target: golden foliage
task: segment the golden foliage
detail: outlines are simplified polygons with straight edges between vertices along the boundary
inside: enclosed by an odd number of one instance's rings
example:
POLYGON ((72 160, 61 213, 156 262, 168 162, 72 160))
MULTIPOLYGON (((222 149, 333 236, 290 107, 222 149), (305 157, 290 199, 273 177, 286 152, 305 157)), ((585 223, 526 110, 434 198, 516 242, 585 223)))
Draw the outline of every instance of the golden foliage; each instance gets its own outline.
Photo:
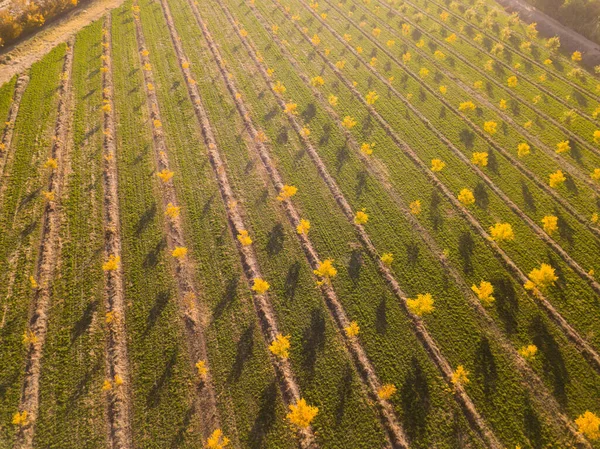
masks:
POLYGON ((251 289, 257 293, 260 294, 264 294, 270 287, 269 283, 264 280, 260 278, 255 278, 253 281, 253 285, 251 289))
POLYGON ((469 373, 470 372, 466 370, 463 365, 459 365, 455 371, 453 373, 451 378, 451 382, 455 385, 464 385, 469 383, 470 381, 468 377, 469 373))
POLYGON ((587 410, 583 415, 581 415, 575 420, 575 424, 576 424, 580 433, 584 434, 587 438, 591 440, 595 440, 600 438, 600 418, 595 414, 587 410))
POLYGON ((290 343, 290 336, 284 336, 279 333, 269 347, 270 352, 279 357, 284 359, 288 358, 289 354, 289 350, 291 346, 290 343))
POLYGON ((313 406, 309 406, 304 399, 299 399, 295 405, 290 405, 289 407, 290 411, 287 415, 287 419, 293 424, 302 429, 308 428, 310 424, 318 413, 319 409, 313 406))
POLYGON ((433 296, 429 293, 424 294, 418 294, 416 299, 407 299, 407 306, 410 312, 420 317, 427 313, 431 313, 435 309, 433 305, 434 303, 433 296))
POLYGON ((496 223, 495 225, 489 228, 492 240, 499 242, 502 241, 510 241, 514 240, 514 233, 512 227, 509 223, 496 223))
POLYGON ((490 282, 482 280, 479 286, 475 285, 472 285, 471 290, 476 294, 478 298, 483 304, 487 306, 492 305, 490 304, 496 300, 492 294, 494 290, 492 285, 490 282))
POLYGON ((216 429, 211 435, 208 439, 206 443, 206 449, 223 449, 229 445, 230 441, 227 437, 223 436, 223 433, 221 429, 216 429))
POLYGON ((103 263, 102 267, 103 271, 107 272, 110 271, 116 271, 119 267, 120 261, 120 257, 115 255, 110 255, 107 260, 107 261, 103 263))
POLYGON ((393 384, 384 384, 383 386, 378 389, 377 394, 380 399, 387 400, 391 398, 397 391, 397 387, 393 384))

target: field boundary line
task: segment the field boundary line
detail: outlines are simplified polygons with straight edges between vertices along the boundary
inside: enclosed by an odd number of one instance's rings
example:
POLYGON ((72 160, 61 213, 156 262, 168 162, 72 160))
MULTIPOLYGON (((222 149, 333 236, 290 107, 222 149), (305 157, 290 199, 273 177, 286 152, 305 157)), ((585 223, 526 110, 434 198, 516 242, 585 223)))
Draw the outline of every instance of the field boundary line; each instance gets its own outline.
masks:
MULTIPOLYGON (((491 190, 504 202, 509 209, 531 228, 533 232, 559 255, 567 265, 583 279, 587 281, 590 286, 596 293, 600 295, 600 284, 586 271, 554 240, 549 236, 502 191, 480 168, 476 166, 440 131, 414 106, 396 89, 392 86, 390 82, 372 67, 359 57, 355 49, 342 39, 342 37, 328 24, 322 21, 316 12, 309 8, 303 0, 299 0, 305 8, 316 17, 319 22, 324 27, 354 55, 368 71, 372 73, 398 98, 402 101, 405 105, 431 132, 435 134, 437 138, 486 183, 491 190)), ((308 41, 310 45, 317 49, 304 32, 300 33, 304 39, 308 41)))
MULTIPOLYGON (((568 110, 573 109, 570 105, 566 104, 559 96, 551 92, 543 86, 537 84, 530 79, 529 76, 522 72, 518 72, 496 56, 490 53, 484 48, 473 43, 471 39, 463 39, 463 40, 483 54, 488 55, 494 59, 506 69, 512 73, 516 72, 529 84, 533 85, 534 87, 564 106, 568 110)), ((589 97, 596 101, 600 101, 600 98, 592 94, 588 90, 577 85, 566 79, 562 75, 544 71, 557 78, 562 82, 579 91, 581 94, 589 97)), ((455 13, 436 3, 436 5, 451 14, 456 16, 461 20, 490 38, 493 42, 504 44, 494 36, 492 36, 475 25, 465 21, 462 17, 455 15, 455 13)), ((544 68, 538 62, 522 54, 513 48, 510 48, 511 51, 531 63, 541 68, 544 68)), ((452 32, 449 26, 429 14, 424 12, 434 22, 452 32)), ((595 122, 590 115, 576 107, 579 114, 584 118, 593 123, 595 122)), ((407 0, 405 3, 420 11, 424 11, 409 0, 407 0)), ((458 33, 462 36, 463 33, 458 33)))
MULTIPOLYGON (((353 22, 348 19, 350 23, 379 49, 385 53, 396 65, 405 70, 410 76, 443 104, 472 128, 478 136, 499 152, 526 177, 532 180, 536 186, 554 199, 578 221, 594 234, 595 238, 600 239, 600 230, 592 224, 590 220, 585 218, 559 194, 540 179, 540 177, 511 154, 505 147, 483 131, 471 119, 467 114, 460 111, 445 98, 416 75, 412 69, 408 69, 407 65, 402 63, 376 40, 353 22)), ((436 62, 429 55, 417 48, 419 54, 443 72, 459 86, 464 91, 473 96, 478 98, 480 102, 496 113, 505 121, 514 127, 519 129, 519 133, 533 143, 556 162, 572 176, 581 180, 596 194, 600 194, 600 184, 595 183, 590 177, 589 173, 585 174, 582 170, 572 164, 566 159, 561 157, 536 137, 525 131, 521 133, 521 127, 507 114, 501 111, 486 98, 474 91, 461 80, 447 73, 445 69, 438 67, 436 62)), ((343 15, 342 11, 327 1, 328 6, 343 15)), ((397 32, 384 21, 384 26, 394 33, 397 32)), ((372 15, 374 14, 362 5, 363 10, 372 15)), ((411 43, 414 48, 417 47, 411 43)))
MULTIPOLYGON (((106 315, 114 317, 108 324, 105 359, 107 376, 112 382, 118 375, 124 383, 107 391, 107 414, 110 449, 129 449, 133 447, 131 416, 131 377, 127 352, 127 337, 125 323, 126 312, 122 265, 119 262, 117 270, 104 270, 104 294, 106 315)), ((114 109, 114 87, 112 75, 112 13, 107 13, 103 29, 103 69, 103 103, 111 108, 104 107, 104 134, 103 151, 104 165, 103 170, 104 202, 104 256, 107 261, 112 257, 120 261, 122 252, 118 187, 118 179, 116 133, 116 122, 114 109)))
MULTIPOLYGON (((546 113, 539 108, 532 104, 525 102, 507 87, 494 78, 488 76, 481 68, 477 66, 445 42, 439 39, 432 34, 428 32, 408 18, 402 15, 380 1, 376 0, 390 12, 422 33, 424 33, 434 42, 451 53, 463 63, 500 89, 512 98, 534 113, 553 125, 566 135, 595 155, 600 157, 600 151, 577 134, 564 126, 555 118, 546 113)), ((448 76, 456 82, 460 79, 453 74, 448 76)), ((520 130, 521 134, 525 135, 525 132, 520 125, 516 125, 520 130)), ((595 126, 593 119, 586 119, 590 122, 595 126)), ((479 51, 486 53, 485 50, 475 47, 479 51)), ((480 98, 484 98, 481 94, 477 94, 480 98)))
MULTIPOLYGON (((187 338, 187 344, 190 354, 191 368, 195 371, 195 362, 204 361, 208 370, 205 378, 201 380, 194 392, 196 411, 202 418, 200 424, 204 435, 204 439, 208 439, 213 431, 220 427, 213 383, 212 384, 210 365, 207 354, 206 342, 201 323, 206 322, 206 317, 201 317, 199 310, 199 302, 197 297, 198 287, 195 283, 188 256, 188 260, 171 257, 170 266, 176 280, 178 301, 187 338)), ((167 143, 163 130, 159 104, 155 89, 148 86, 156 86, 152 69, 148 70, 143 69, 145 83, 146 103, 152 127, 154 158, 157 173, 170 168, 167 143)), ((166 218, 164 224, 168 250, 169 254, 177 247, 187 247, 185 243, 185 234, 179 217, 166 218)), ((146 52, 148 48, 144 36, 139 13, 134 13, 134 18, 140 66, 150 65, 150 58, 146 52)), ((178 207, 179 203, 173 181, 169 180, 161 185, 161 195, 163 211, 167 210, 169 205, 178 207)))
MULTIPOLYGON (((186 57, 173 21, 170 9, 165 0, 160 0, 161 4, 173 45, 175 49, 180 68, 184 76, 188 90, 203 138, 208 150, 208 156, 218 184, 220 193, 228 215, 228 222, 232 236, 236 240, 236 244, 249 287, 254 279, 263 279, 256 254, 252 245, 242 246, 235 236, 244 230, 248 230, 244 223, 242 209, 237 202, 227 174, 226 166, 221 157, 208 115, 205 109, 196 83, 192 76, 189 66, 184 67, 183 63, 189 61, 186 57)), ((253 291, 252 295, 255 310, 265 342, 269 346, 279 333, 275 315, 267 293, 260 293, 253 291)), ((278 383, 286 406, 294 404, 300 399, 300 390, 289 362, 285 359, 279 359, 270 353, 270 358, 277 375, 278 383)), ((305 449, 313 449, 318 447, 312 427, 297 431, 301 447, 305 449)))
MULTIPOLYGON (((503 446, 480 415, 471 399, 461 385, 452 385, 451 379, 453 372, 450 365, 427 330, 423 320, 408 309, 406 301, 408 297, 402 290, 391 271, 380 258, 374 245, 362 225, 354 223, 354 212, 342 193, 336 182, 331 176, 309 139, 301 133, 302 127, 294 118, 290 117, 290 122, 304 145, 319 174, 328 187, 332 195, 342 210, 346 218, 353 226, 362 244, 377 267, 380 274, 386 282, 391 291, 398 300, 400 305, 412 323, 414 333, 433 362, 441 373, 445 381, 454 388, 454 394, 457 401, 462 407, 467 420, 473 428, 487 443, 492 448, 502 448, 503 446)), ((282 108, 286 105, 283 97, 275 91, 263 66, 259 64, 258 69, 282 108)), ((260 14, 255 7, 251 6, 257 19, 260 14)), ((235 31, 239 33, 238 27, 235 31)))
POLYGON ((18 75, 16 82, 15 87, 4 130, 0 139, 0 200, 3 195, 5 178, 4 177, 4 169, 9 162, 13 153, 12 141, 16 120, 20 106, 21 100, 24 93, 29 82, 29 75, 25 72, 18 75))
POLYGON ((73 100, 72 96, 73 40, 69 40, 64 58, 59 89, 58 113, 55 124, 49 160, 53 161, 48 181, 48 190, 44 192, 45 200, 38 257, 34 280, 37 285, 34 289, 30 305, 28 325, 26 331, 27 355, 19 408, 20 413, 27 413, 26 424, 18 429, 14 449, 32 448, 39 408, 40 392, 40 381, 43 353, 48 324, 48 316, 53 295, 53 281, 61 250, 59 235, 61 216, 61 197, 66 186, 65 175, 71 146, 70 137, 73 118, 73 100))
MULTIPOLYGON (((369 111, 392 139, 398 148, 402 150, 425 175, 448 199, 468 222, 496 252, 510 272, 523 284, 529 280, 520 269, 490 236, 482 226, 458 200, 450 190, 429 169, 417 155, 412 148, 405 143, 400 138, 390 126, 371 105, 367 103, 360 93, 322 53, 319 49, 313 46, 315 51, 344 84, 369 111)), ((548 301, 543 294, 539 296, 539 303, 546 311, 551 318, 576 345, 593 367, 600 373, 600 356, 590 344, 578 334, 564 318, 548 301)), ((292 21, 297 30, 301 31, 299 25, 292 21)), ((289 13, 283 12, 290 20, 289 13)), ((302 33, 303 37, 310 41, 308 37, 302 33)))
MULTIPOLYGON (((378 179, 397 207, 418 231, 432 254, 434 254, 440 263, 450 274, 471 306, 488 327, 488 330, 496 340, 509 355, 526 380, 521 382, 535 395, 539 405, 552 408, 552 413, 556 414, 572 435, 587 447, 591 447, 574 426, 572 421, 560 410, 560 406, 554 397, 548 392, 547 388, 541 379, 518 353, 502 332, 466 283, 462 276, 443 254, 443 252, 431 234, 408 209, 397 193, 389 186, 381 169, 376 167, 377 163, 361 153, 359 144, 349 131, 340 125, 341 119, 335 110, 328 105, 327 101, 316 87, 310 85, 310 80, 302 71, 301 67, 280 40, 278 36, 270 32, 271 36, 285 56, 295 69, 298 75, 311 90, 325 109, 336 123, 339 130, 344 136, 358 156, 373 176, 378 179)), ((258 19, 265 30, 269 31, 264 22, 258 19)), ((535 304, 528 295, 528 299, 535 304)))
MULTIPOLYGON (((361 344, 356 339, 348 338, 343 329, 350 325, 350 321, 334 289, 330 284, 324 283, 321 288, 325 303, 338 327, 344 341, 354 361, 356 369, 365 385, 370 391, 371 397, 378 405, 380 409, 380 419, 393 447, 408 449, 409 445, 403 429, 390 402, 379 397, 378 392, 382 385, 361 344)), ((219 66, 219 71, 235 104, 239 114, 243 119, 246 130, 252 139, 256 150, 269 177, 276 191, 282 191, 284 184, 281 176, 272 160, 266 145, 261 141, 258 131, 253 122, 249 111, 241 97, 236 96, 237 90, 232 79, 227 76, 225 66, 216 44, 206 24, 202 19, 196 5, 191 1, 192 9, 214 58, 219 66)), ((321 259, 309 238, 307 234, 295 232, 297 237, 305 253, 306 259, 313 270, 317 270, 321 259)), ((284 200, 282 204, 291 225, 295 228, 300 224, 301 217, 290 198, 284 200)), ((256 54, 249 52, 256 65, 256 54)), ((253 145, 247 144, 248 149, 253 145)))
MULTIPOLYGON (((525 54, 515 47, 511 45, 510 51, 539 68, 544 70, 557 78, 566 84, 585 95, 599 102, 600 102, 600 97, 594 94, 582 86, 569 80, 562 75, 547 71, 542 64, 525 54)), ((491 35, 480 27, 468 21, 445 6, 434 1, 434 2, 438 7, 447 12, 459 20, 479 31, 490 38, 493 42, 500 43, 502 42, 495 36, 491 35)), ((418 9, 416 5, 409 0, 405 1, 413 7, 413 8, 418 9)), ((439 24, 438 20, 433 17, 428 13, 426 14, 439 24)), ((567 64, 571 64, 565 56, 563 58, 567 64)), ((539 47, 543 46, 538 42, 534 43, 539 47)), ((516 32, 521 35, 519 31, 516 32)), ((509 69, 508 65, 505 64, 509 69)))

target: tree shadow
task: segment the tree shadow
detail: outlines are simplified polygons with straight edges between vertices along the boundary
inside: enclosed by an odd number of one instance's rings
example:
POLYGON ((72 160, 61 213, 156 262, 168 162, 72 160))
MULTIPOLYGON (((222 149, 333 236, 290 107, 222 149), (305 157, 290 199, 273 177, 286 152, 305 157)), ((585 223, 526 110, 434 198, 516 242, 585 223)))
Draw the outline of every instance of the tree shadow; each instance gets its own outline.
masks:
POLYGON ((488 193, 485 187, 485 183, 479 182, 474 189, 473 193, 475 200, 475 204, 480 208, 487 211, 489 204, 489 198, 488 193))
POLYGON ((527 209, 533 212, 535 212, 537 209, 535 202, 535 200, 526 182, 522 180, 521 185, 522 195, 527 209))
POLYGON ((473 239, 472 234, 468 231, 464 231, 459 237, 458 245, 459 247, 459 254, 462 260, 463 264, 463 271, 468 274, 472 273, 473 269, 472 260, 472 255, 475 247, 475 243, 473 239))
POLYGON ((70 339, 72 344, 81 336, 85 333, 91 324, 98 305, 96 301, 94 300, 88 303, 81 316, 73 326, 70 339))
POLYGON ((387 303, 386 298, 384 295, 381 299, 379 304, 376 310, 376 319, 375 324, 377 332, 382 335, 386 334, 388 325, 387 316, 387 303))
POLYGON ((359 171, 356 176, 357 182, 355 192, 356 197, 358 200, 367 189, 367 180, 369 179, 369 175, 367 171, 363 169, 363 170, 359 171))
POLYGON ((360 272, 363 264, 362 251, 358 249, 353 249, 351 253, 348 268, 348 273, 353 282, 357 282, 360 276, 360 272))
POLYGON ((284 145, 288 143, 289 141, 288 128, 284 126, 283 125, 280 129, 278 134, 276 138, 276 142, 280 145, 284 145))
POLYGON ((331 124, 327 123, 323 125, 323 133, 319 140, 319 145, 323 146, 327 145, 330 139, 331 133, 331 124))
POLYGON ((580 145, 576 142, 571 140, 569 142, 571 147, 570 154, 577 163, 581 165, 582 163, 582 157, 580 145))
POLYGON ((441 205, 441 198, 438 192, 434 190, 432 194, 430 199, 429 216, 433 226, 434 230, 439 230, 443 224, 443 216, 439 206, 441 205))
POLYGON ((545 322, 540 316, 536 316, 532 321, 530 328, 530 332, 533 336, 532 341, 537 346, 542 358, 544 376, 552 383, 554 394, 562 405, 566 405, 567 398, 566 395, 566 386, 569 381, 569 375, 559 345, 549 330, 545 322))
POLYGON ((217 304, 213 312, 213 320, 218 320, 222 315, 229 305, 236 299, 237 295, 238 288, 239 282, 239 275, 234 274, 227 282, 225 289, 222 296, 220 300, 217 304))
POLYGON ((269 255, 272 256, 280 253, 283 248, 285 235, 283 225, 280 223, 276 223, 273 227, 269 233, 266 246, 266 250, 269 255))
POLYGON ((494 390, 495 390, 498 377, 497 368, 494 356, 492 352, 488 338, 484 336, 481 339, 475 354, 475 358, 474 362, 475 366, 475 376, 480 379, 483 385, 485 394, 488 395, 494 390))
POLYGON ((144 212, 139 219, 136 225, 135 229, 135 233, 138 238, 151 222, 154 218, 156 216, 157 208, 156 202, 153 202, 144 212))
POLYGON ((402 387, 400 392, 401 404, 403 411, 405 431, 410 440, 414 440, 426 430, 427 420, 431 406, 430 401, 430 395, 428 383, 426 376, 417 358, 413 357, 411 363, 411 368, 402 387))
POLYGON ((284 289, 284 297, 288 300, 294 300, 299 280, 300 270, 301 265, 298 261, 294 261, 289 267, 285 282, 284 289))
POLYGON ((491 147, 488 152, 488 164, 487 166, 490 171, 495 174, 498 174, 498 163, 495 152, 491 147))
POLYGON ((241 335, 237 343, 235 359, 230 373, 228 377, 228 382, 237 382, 240 378, 246 362, 252 358, 254 346, 254 332, 255 328, 253 323, 250 323, 241 335))
POLYGON ((146 406, 149 408, 157 407, 161 399, 161 394, 165 386, 172 376, 173 372, 178 356, 177 349, 173 347, 168 355, 164 357, 165 363, 164 368, 160 377, 156 379, 146 398, 146 406))
POLYGON ((196 409, 193 403, 187 408, 182 421, 177 432, 174 436, 170 446, 171 449, 175 449, 179 448, 183 446, 187 437, 189 433, 189 427, 191 423, 192 419, 196 412, 196 409))
POLYGON ((147 335, 149 331, 153 328, 162 312, 168 303, 170 296, 170 292, 163 290, 164 291, 157 292, 154 303, 148 314, 148 316, 145 330, 144 331, 144 335, 147 335))
POLYGON ((352 382, 353 378, 352 373, 352 369, 347 362, 344 369, 344 373, 340 383, 339 383, 336 397, 340 399, 336 407, 335 417, 336 423, 338 426, 342 423, 345 413, 347 401, 351 397, 352 393, 352 382))
POLYGON ((316 115, 316 109, 315 105, 311 101, 307 106, 305 110, 300 114, 303 119, 304 122, 308 124, 312 121, 312 120, 316 115))
POLYGON ((336 172, 339 174, 346 162, 349 160, 350 154, 346 145, 344 145, 339 148, 338 149, 336 156, 336 172))
POLYGON ((490 280, 494 290, 495 306, 498 314, 504 325, 505 329, 508 334, 513 334, 517 329, 517 319, 519 308, 518 300, 514 286, 510 279, 503 277, 490 280))
POLYGON ((464 146, 468 149, 472 149, 474 144, 475 136, 475 134, 471 131, 466 128, 465 128, 460 131, 459 136, 460 139, 464 146))
POLYGON ((407 258, 408 264, 413 265, 417 264, 418 260, 419 260, 420 246, 415 242, 411 242, 407 244, 406 243, 407 258))
POLYGON ((150 250, 146 255, 142 263, 142 267, 145 269, 149 269, 155 267, 157 264, 161 253, 167 246, 165 237, 164 237, 156 243, 155 247, 150 250))
POLYGON ((572 98, 574 98, 580 107, 584 108, 584 109, 588 107, 588 102, 587 98, 578 91, 574 89, 573 89, 571 93, 572 98))
POLYGON ((249 447, 252 449, 259 449, 263 447, 263 441, 276 422, 276 408, 278 388, 275 382, 270 382, 263 390, 259 399, 259 406, 254 423, 251 430, 249 440, 249 447))
POLYGON ((524 400, 523 410, 525 433, 531 446, 535 449, 540 449, 543 447, 542 436, 542 425, 538 415, 531 403, 528 396, 524 400))
POLYGON ((557 208, 554 212, 557 217, 557 223, 559 235, 563 239, 572 247, 574 240, 575 229, 573 228, 559 211, 557 208))
POLYGON ((578 195, 579 191, 577 186, 572 176, 566 176, 565 185, 568 191, 575 195, 578 195))
POLYGON ((314 369, 319 350, 320 351, 324 348, 325 340, 325 319, 321 309, 314 309, 311 313, 311 324, 305 329, 303 337, 303 356, 302 365, 304 370, 309 373, 309 376, 312 377, 314 373, 314 369))

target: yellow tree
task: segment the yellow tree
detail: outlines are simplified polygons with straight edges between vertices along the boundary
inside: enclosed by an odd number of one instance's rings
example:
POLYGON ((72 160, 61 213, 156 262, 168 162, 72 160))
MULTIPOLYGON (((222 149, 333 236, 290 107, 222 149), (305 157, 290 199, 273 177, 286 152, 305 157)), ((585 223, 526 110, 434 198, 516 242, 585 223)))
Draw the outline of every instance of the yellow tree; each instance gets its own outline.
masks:
POLYGON ((528 276, 529 280, 524 284, 525 289, 530 290, 537 296, 539 296, 540 292, 545 289, 553 285, 558 278, 555 273, 555 270, 548 264, 542 263, 539 268, 535 268, 530 272, 528 276))
POLYGON ((496 223, 495 225, 489 228, 492 240, 499 242, 502 241, 511 241, 515 239, 514 233, 512 227, 509 223, 496 223))
POLYGON ((410 312, 420 317, 424 314, 433 312, 434 308, 434 301, 430 292, 425 294, 418 294, 416 299, 407 299, 407 306, 410 312))
POLYGON ((290 405, 289 407, 290 411, 287 415, 287 419, 293 424, 298 427, 302 429, 308 428, 315 417, 318 413, 319 409, 313 406, 309 406, 304 399, 300 398, 295 405, 290 405))
POLYGON ((377 392, 377 394, 380 399, 387 400, 391 398, 397 391, 397 387, 393 384, 385 384, 379 388, 377 392))
POLYGON ((600 418, 595 414, 587 410, 584 414, 579 416, 575 421, 579 431, 586 436, 589 440, 595 440, 600 438, 600 418))
POLYGON ((214 431, 208 439, 206 443, 206 449, 223 449, 228 446, 230 441, 227 437, 223 436, 223 431, 219 428, 214 431))
POLYGON ((492 285, 490 282, 482 280, 479 286, 475 285, 471 287, 472 290, 477 296, 482 303, 487 306, 492 305, 490 304, 496 300, 492 294, 494 290, 492 285))
POLYGON ((277 335, 269 347, 270 352, 279 357, 285 359, 287 359, 289 355, 289 350, 291 346, 290 341, 290 336, 284 336, 278 333, 277 335))

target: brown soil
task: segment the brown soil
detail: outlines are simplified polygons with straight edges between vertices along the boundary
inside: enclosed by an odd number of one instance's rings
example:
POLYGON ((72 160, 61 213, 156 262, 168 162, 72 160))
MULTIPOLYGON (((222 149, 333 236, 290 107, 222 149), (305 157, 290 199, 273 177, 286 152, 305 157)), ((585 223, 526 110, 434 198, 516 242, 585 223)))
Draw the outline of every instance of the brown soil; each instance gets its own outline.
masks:
POLYGON ((0 54, 0 86, 11 79, 14 75, 24 71, 41 58, 57 45, 70 39, 81 29, 90 23, 102 17, 105 13, 122 4, 124 0, 91 0, 85 7, 77 8, 49 24, 38 32, 22 41, 4 48, 0 54))

